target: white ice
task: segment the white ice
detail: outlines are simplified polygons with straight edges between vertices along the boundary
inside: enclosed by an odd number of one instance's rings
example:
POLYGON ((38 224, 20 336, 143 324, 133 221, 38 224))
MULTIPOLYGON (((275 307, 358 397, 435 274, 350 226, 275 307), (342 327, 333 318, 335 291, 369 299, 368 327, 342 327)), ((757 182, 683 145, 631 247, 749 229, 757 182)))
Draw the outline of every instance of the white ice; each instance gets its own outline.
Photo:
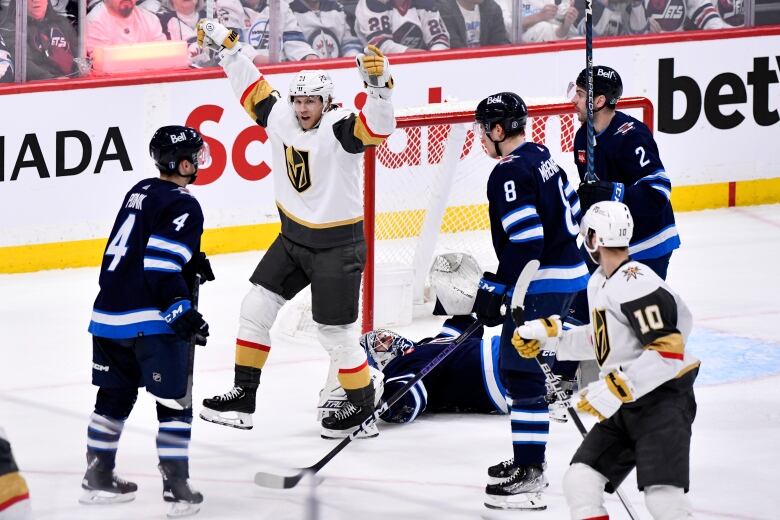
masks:
MULTIPOLYGON (((409 426, 383 425, 379 438, 353 442, 320 472, 325 481, 313 489, 306 480, 293 490, 266 490, 252 484, 255 471, 312 465, 335 445, 320 438, 315 413, 317 393, 326 376, 327 357, 318 345, 276 343, 263 375, 254 430, 245 432, 195 420, 191 450, 192 483, 206 495, 200 519, 416 519, 507 518, 564 519, 569 517, 561 489, 561 478, 580 439, 573 424, 552 424, 548 450, 548 508, 545 512, 493 514, 482 506, 487 466, 511 456, 509 424, 505 416, 453 415, 425 416, 409 426)), ((780 312, 777 261, 780 256, 780 205, 683 213, 677 217, 684 246, 672 258, 669 280, 694 310, 696 328, 689 346, 704 360, 696 390, 699 411, 694 425, 690 497, 698 519, 770 520, 780 518, 780 360, 780 312)), ((97 268, 0 276, 0 420, 11 439, 16 459, 29 485, 36 519, 140 519, 165 518, 155 450, 156 419, 152 399, 143 390, 121 438, 117 464, 119 474, 139 484, 135 502, 106 507, 77 504, 85 462, 85 433, 96 390, 90 385, 91 343, 86 327, 97 288, 97 268)), ((212 260, 218 280, 202 287, 200 307, 211 325, 210 345, 197 351, 195 383, 196 415, 202 398, 229 390, 233 375, 233 344, 240 302, 249 285, 246 280, 260 257, 258 253, 216 256, 212 260)), ((631 475, 623 488, 643 519, 650 518, 631 475)), ((401 331, 414 339, 430 334, 437 325, 430 317, 401 331)), ((612 519, 628 518, 618 501, 613 497, 606 502, 612 519)))

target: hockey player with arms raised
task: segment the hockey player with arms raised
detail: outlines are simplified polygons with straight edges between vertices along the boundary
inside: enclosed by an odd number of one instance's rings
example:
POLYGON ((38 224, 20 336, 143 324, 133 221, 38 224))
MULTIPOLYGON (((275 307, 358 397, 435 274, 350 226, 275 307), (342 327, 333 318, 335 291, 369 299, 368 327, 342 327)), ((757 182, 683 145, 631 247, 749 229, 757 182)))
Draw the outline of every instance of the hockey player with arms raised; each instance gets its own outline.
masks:
POLYGON ((218 58, 239 101, 251 118, 267 130, 272 145, 274 190, 281 223, 281 232, 260 261, 250 279, 252 287, 242 302, 236 352, 234 388, 225 394, 204 400, 201 417, 209 421, 245 429, 251 428, 256 396, 262 369, 271 348, 269 331, 282 305, 311 283, 313 320, 317 323, 319 341, 329 354, 339 382, 346 392, 349 403, 336 414, 322 419, 322 435, 327 438, 346 437, 373 412, 375 396, 365 352, 359 345, 359 330, 356 324, 361 276, 365 260, 361 171, 362 152, 368 147, 380 144, 395 128, 394 112, 390 100, 393 84, 387 60, 377 48, 370 46, 357 59, 358 70, 368 91, 367 103, 358 113, 332 104, 333 84, 327 72, 320 70, 303 70, 295 76, 285 98, 280 97, 249 59, 241 52, 237 34, 212 20, 201 20, 198 29, 200 42, 218 49, 218 58))
POLYGON ((585 247, 598 267, 588 283, 588 299, 591 316, 590 324, 563 331, 558 316, 528 321, 516 330, 512 342, 521 357, 532 359, 543 350, 556 352, 557 359, 573 360, 596 359, 600 367, 599 379, 589 385, 581 392, 577 410, 595 415, 600 421, 588 434, 574 456, 562 483, 572 519, 608 519, 603 500, 603 490, 613 491, 636 466, 638 488, 644 491, 647 507, 654 519, 677 520, 689 518, 690 508, 685 495, 689 487, 689 463, 691 428, 696 411, 693 387, 700 362, 684 349, 692 325, 691 313, 680 297, 649 267, 632 259, 627 252, 633 229, 633 220, 627 206, 614 200, 595 203, 584 216, 581 226, 585 247))
POLYGON ((486 326, 502 325, 500 345, 500 363, 501 377, 511 401, 510 411, 513 449, 513 459, 488 468, 489 484, 486 489, 486 506, 500 509, 545 509, 541 494, 547 484, 543 472, 549 420, 544 376, 536 362, 520 358, 510 343, 514 328, 511 316, 501 314, 502 307, 525 265, 532 260, 539 260, 541 267, 529 285, 524 304, 526 316, 537 317, 567 313, 576 293, 587 287, 588 270, 578 251, 575 238, 578 232, 579 201, 564 172, 555 162, 544 145, 524 140, 527 109, 522 99, 514 93, 503 92, 488 97, 478 104, 475 114, 475 131, 490 156, 501 159, 491 173, 487 183, 488 208, 493 245, 499 262, 496 273, 484 273, 476 296, 475 309, 478 318, 486 326))

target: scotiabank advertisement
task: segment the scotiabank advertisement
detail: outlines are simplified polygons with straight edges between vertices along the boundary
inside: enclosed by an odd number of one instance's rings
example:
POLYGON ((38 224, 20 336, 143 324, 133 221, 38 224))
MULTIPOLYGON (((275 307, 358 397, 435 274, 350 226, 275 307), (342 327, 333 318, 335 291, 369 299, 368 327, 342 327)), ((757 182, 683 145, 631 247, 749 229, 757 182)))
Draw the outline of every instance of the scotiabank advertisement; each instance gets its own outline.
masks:
MULTIPOLYGON (((225 78, 188 80, 186 74, 174 82, 0 95, 4 123, 0 129, 0 210, 3 222, 0 247, 106 237, 123 195, 137 181, 157 174, 148 154, 148 142, 157 127, 168 124, 186 124, 200 129, 210 146, 212 159, 192 190, 204 208, 207 228, 278 222, 271 181, 271 152, 265 131, 248 118, 236 100, 225 78)), ((681 186, 780 177, 780 165, 775 152, 780 134, 780 31, 742 31, 723 39, 698 39, 690 35, 619 46, 596 46, 593 62, 610 65, 622 75, 625 96, 649 97, 655 108, 654 128, 662 159, 675 186, 681 186)), ((516 53, 482 51, 478 56, 434 61, 435 53, 404 58, 392 68, 396 83, 393 101, 398 110, 424 106, 433 98, 475 102, 491 94, 507 90, 519 93, 528 103, 565 101, 566 88, 584 64, 584 51, 571 45, 562 50, 535 51, 533 46, 520 47, 516 53)), ((363 87, 356 70, 342 66, 331 70, 337 101, 353 107, 363 87)), ((565 124, 551 122, 546 131, 547 143, 572 180, 576 177, 572 154, 563 135, 565 124)), ((267 74, 267 79, 284 94, 293 73, 267 74)), ((393 137, 385 152, 403 156, 411 140, 393 137)), ((430 151, 425 150, 415 173, 420 178, 432 170, 430 151)), ((405 189, 415 192, 413 175, 405 189)), ((430 143, 424 139, 414 145, 424 148, 430 143)))

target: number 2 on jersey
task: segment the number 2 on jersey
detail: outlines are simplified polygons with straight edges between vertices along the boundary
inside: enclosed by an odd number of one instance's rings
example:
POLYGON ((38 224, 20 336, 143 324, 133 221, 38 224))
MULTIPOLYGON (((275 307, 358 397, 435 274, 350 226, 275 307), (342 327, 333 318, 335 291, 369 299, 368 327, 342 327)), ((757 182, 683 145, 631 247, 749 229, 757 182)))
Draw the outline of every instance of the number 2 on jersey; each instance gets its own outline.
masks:
POLYGON ((130 213, 122 224, 114 237, 110 241, 105 253, 106 256, 113 256, 112 260, 107 269, 109 271, 114 271, 117 267, 123 257, 127 252, 127 243, 131 234, 135 221, 135 214, 130 213))

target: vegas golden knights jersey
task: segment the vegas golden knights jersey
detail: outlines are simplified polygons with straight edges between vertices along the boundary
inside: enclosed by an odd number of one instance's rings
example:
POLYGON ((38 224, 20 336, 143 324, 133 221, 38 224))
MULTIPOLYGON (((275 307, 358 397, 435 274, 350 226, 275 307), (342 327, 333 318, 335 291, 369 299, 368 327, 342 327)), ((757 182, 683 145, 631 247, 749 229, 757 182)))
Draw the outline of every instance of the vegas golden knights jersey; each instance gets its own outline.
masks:
POLYGON ((330 248, 363 240, 362 153, 366 147, 379 145, 395 128, 394 110, 390 102, 370 95, 359 112, 338 107, 325 111, 319 124, 314 128, 306 131, 301 128, 291 105, 275 91, 247 57, 238 52, 223 59, 221 63, 236 94, 245 110, 269 134, 272 150, 272 172, 276 201, 282 223, 282 235, 299 244, 317 248, 330 248))
POLYGON ((608 279, 600 266, 588 282, 588 298, 591 323, 565 331, 557 347, 557 359, 568 360, 596 359, 600 368, 600 377, 604 378, 611 370, 620 369, 625 373, 637 390, 632 394, 635 400, 666 382, 683 375, 700 364, 699 360, 685 350, 685 344, 692 327, 692 316, 685 303, 669 286, 648 267, 636 261, 627 260, 608 279))

